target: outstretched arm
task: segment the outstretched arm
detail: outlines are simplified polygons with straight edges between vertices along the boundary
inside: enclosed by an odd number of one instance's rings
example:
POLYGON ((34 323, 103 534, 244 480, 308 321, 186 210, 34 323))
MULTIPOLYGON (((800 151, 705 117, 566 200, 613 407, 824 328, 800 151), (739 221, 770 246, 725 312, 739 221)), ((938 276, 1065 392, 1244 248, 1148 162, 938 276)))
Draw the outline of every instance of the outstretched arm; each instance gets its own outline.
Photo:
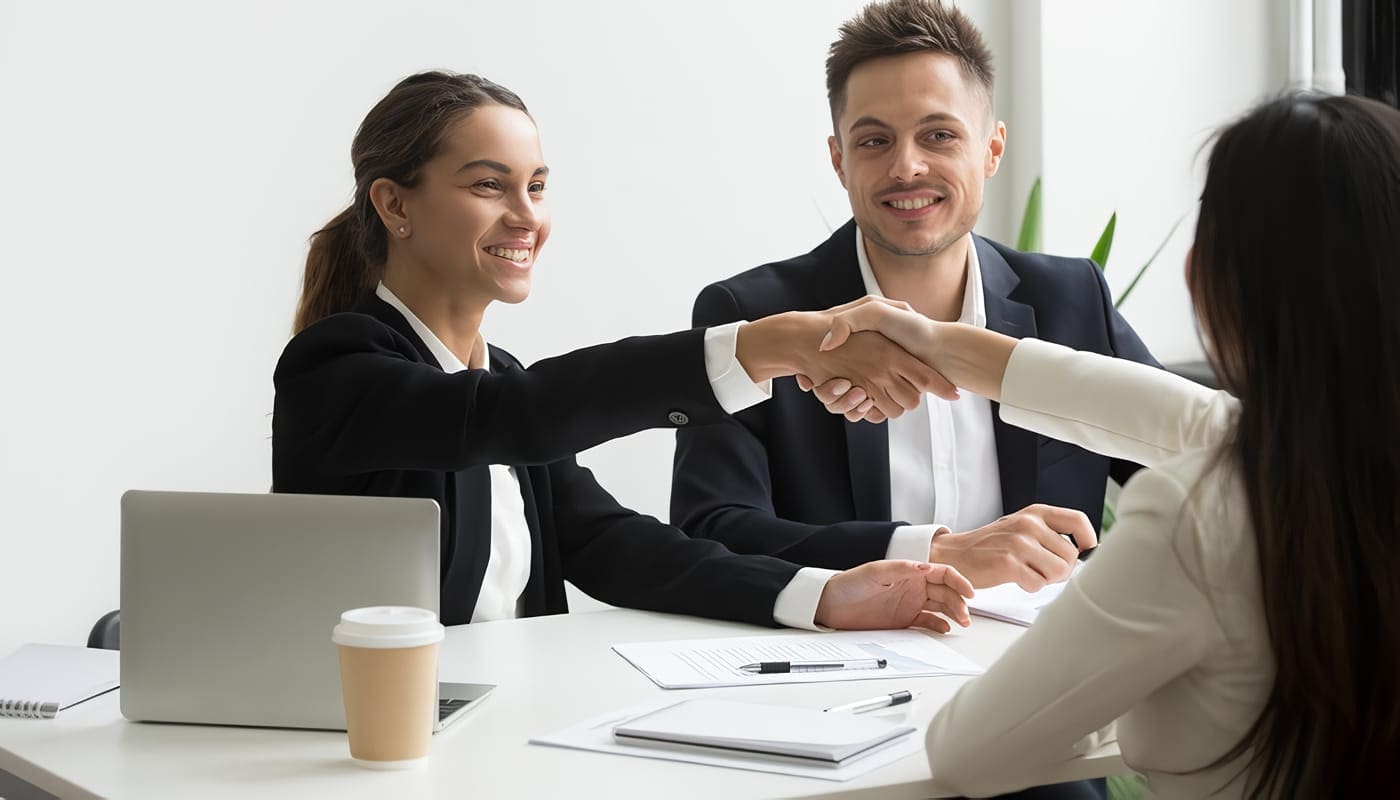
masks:
MULTIPOLYGON (((1231 432, 1239 403, 1226 392, 1208 390, 1185 379, 1146 365, 1094 353, 1080 352, 1037 339, 1020 340, 964 324, 935 322, 910 311, 870 303, 838 313, 823 349, 840 348, 853 332, 877 330, 926 362, 958 386, 998 402, 1003 421, 1106 455, 1152 466, 1179 453, 1220 444, 1231 432)), ((832 412, 844 413, 848 404, 828 385, 813 389, 832 412)))

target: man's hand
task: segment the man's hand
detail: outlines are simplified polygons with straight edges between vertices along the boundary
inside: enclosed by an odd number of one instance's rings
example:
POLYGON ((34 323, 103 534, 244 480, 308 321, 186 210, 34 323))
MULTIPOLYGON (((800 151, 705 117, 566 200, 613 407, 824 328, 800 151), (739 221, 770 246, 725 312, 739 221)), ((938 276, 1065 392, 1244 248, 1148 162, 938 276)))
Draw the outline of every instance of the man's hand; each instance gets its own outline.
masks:
POLYGON ((956 389, 939 374, 878 333, 859 332, 851 334, 840 349, 825 352, 814 351, 796 354, 799 365, 799 386, 809 382, 824 383, 834 380, 846 380, 852 388, 846 397, 858 406, 864 404, 867 413, 873 409, 885 418, 896 418, 905 411, 917 408, 925 393, 956 396, 956 389))
POLYGON ((860 630, 922 627, 945 634, 952 628, 939 614, 944 614, 965 628, 971 623, 965 600, 973 596, 973 585, 955 569, 946 565, 900 560, 883 560, 868 563, 833 576, 823 589, 814 620, 825 627, 860 630))
MULTIPOLYGON (((930 367, 929 353, 936 352, 933 348, 934 323, 916 312, 906 303, 868 295, 860 300, 825 311, 832 325, 820 346, 821 353, 832 356, 859 343, 872 332, 878 332, 881 340, 892 342, 913 360, 930 369, 937 396, 951 400, 957 398, 957 390, 944 376, 930 367)), ((795 377, 802 391, 813 391, 829 412, 840 415, 853 422, 862 420, 877 423, 899 416, 886 411, 890 404, 883 402, 859 380, 851 380, 850 369, 834 371, 828 379, 812 371, 802 371, 795 377)), ((905 395, 897 398, 902 410, 911 410, 918 405, 907 405, 905 395)), ((852 359, 871 357, 855 352, 852 359)))
POLYGON ((799 373, 794 377, 800 389, 805 392, 811 392, 824 406, 829 413, 842 416, 852 422, 866 421, 877 424, 886 421, 886 416, 875 407, 873 400, 868 399, 865 391, 843 378, 834 378, 818 385, 809 377, 799 373))
POLYGON ((1012 581, 1028 592, 1037 591, 1045 586, 1068 578, 1080 552, 1097 546, 1097 537, 1087 517, 1079 510, 1036 504, 970 532, 940 534, 934 537, 930 550, 930 561, 953 565, 979 589, 1012 581), (1062 533, 1074 537, 1073 545, 1062 533))
POLYGON ((801 375, 800 384, 823 383, 837 379, 844 380, 853 400, 865 405, 863 412, 876 409, 882 417, 897 417, 907 410, 917 407, 924 392, 951 399, 957 396, 956 388, 938 373, 877 332, 854 332, 849 334, 840 348, 824 351, 819 347, 840 314, 868 305, 904 306, 881 298, 867 297, 826 311, 777 314, 745 325, 739 328, 736 356, 751 378, 758 381, 785 375, 801 375))

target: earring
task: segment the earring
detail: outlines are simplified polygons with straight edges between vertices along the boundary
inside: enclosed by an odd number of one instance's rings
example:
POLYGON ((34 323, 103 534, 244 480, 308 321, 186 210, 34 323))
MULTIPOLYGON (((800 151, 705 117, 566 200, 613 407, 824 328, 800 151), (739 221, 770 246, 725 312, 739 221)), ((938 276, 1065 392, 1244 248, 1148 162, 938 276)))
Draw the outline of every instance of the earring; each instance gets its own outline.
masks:
POLYGON ((405 235, 406 231, 406 230, 405 226, 399 226, 398 229, 398 233, 401 235, 405 235))

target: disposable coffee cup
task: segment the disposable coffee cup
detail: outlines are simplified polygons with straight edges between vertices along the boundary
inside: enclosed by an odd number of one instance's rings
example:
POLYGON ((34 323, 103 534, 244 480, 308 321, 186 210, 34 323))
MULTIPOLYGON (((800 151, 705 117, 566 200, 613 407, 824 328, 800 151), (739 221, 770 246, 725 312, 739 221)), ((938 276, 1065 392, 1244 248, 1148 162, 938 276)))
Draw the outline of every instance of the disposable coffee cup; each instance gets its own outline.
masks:
POLYGON ((359 765, 373 769, 407 769, 425 764, 437 713, 438 677, 438 652, 445 633, 434 612, 423 609, 397 606, 358 608, 344 612, 331 637, 338 646, 342 689, 351 758, 359 765))

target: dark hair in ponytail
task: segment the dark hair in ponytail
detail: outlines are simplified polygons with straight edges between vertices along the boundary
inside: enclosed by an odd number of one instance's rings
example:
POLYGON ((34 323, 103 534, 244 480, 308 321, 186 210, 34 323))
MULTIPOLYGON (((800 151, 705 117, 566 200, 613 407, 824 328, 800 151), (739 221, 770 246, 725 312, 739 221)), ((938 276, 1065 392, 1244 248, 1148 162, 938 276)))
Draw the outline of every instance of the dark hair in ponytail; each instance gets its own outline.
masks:
POLYGON ((302 290, 293 325, 294 334, 328 315, 350 309, 378 280, 387 256, 387 233, 368 195, 371 184, 383 177, 409 189, 417 184, 421 167, 435 156, 449 127, 479 107, 495 103, 529 113, 520 98, 511 91, 479 76, 431 70, 403 79, 367 113, 352 142, 351 155, 355 179, 353 203, 312 235, 306 262, 302 290))

